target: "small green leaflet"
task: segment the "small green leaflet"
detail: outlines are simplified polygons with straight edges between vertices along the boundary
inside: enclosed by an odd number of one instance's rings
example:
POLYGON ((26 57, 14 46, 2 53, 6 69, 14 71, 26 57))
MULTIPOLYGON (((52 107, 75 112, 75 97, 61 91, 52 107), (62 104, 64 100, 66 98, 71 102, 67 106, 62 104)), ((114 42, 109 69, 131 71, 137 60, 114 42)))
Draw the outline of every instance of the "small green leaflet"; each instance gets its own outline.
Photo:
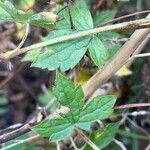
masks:
MULTIPOLYGON (((82 0, 79 1, 81 2, 77 2, 73 7, 72 5, 71 11, 71 15, 73 23, 74 28, 77 30, 81 30, 92 29, 94 27, 93 22, 93 20, 90 12, 87 7, 85 2, 82 0)), ((70 19, 68 11, 64 11, 64 14, 63 14, 67 23, 70 24, 70 19)))
MULTIPOLYGON (((20 10, 17 10, 11 2, 7 0, 6 0, 3 2, 0 1, 0 7, 9 14, 9 15, 11 19, 10 21, 20 22, 21 23, 25 23, 33 14, 33 12, 31 11, 26 12, 26 13, 20 10)), ((7 19, 6 21, 8 21, 7 19)))
MULTIPOLYGON (((103 42, 104 46, 105 44, 107 49, 108 49, 109 57, 110 58, 120 49, 121 45, 120 43, 111 42, 111 40, 115 40, 115 38, 117 42, 118 37, 119 39, 121 35, 118 33, 112 31, 108 31, 106 32, 102 32, 97 35, 99 39, 103 42)), ((117 12, 115 11, 117 10, 104 10, 106 11, 97 12, 96 15, 95 14, 93 21, 94 19, 94 25, 96 26, 111 20, 115 18, 117 12)))
POLYGON ((105 63, 107 60, 109 56, 108 52, 106 48, 98 37, 94 36, 90 43, 89 47, 89 51, 92 58, 94 62, 97 66, 101 66, 101 65, 105 64, 105 63), (99 59, 100 58, 102 59, 99 59))
POLYGON ((111 20, 115 18, 117 12, 115 11, 117 10, 107 10, 99 12, 97 10, 97 12, 93 19, 94 21, 94 25, 96 26, 102 24, 100 23, 104 23, 111 20))
POLYGON ((110 95, 106 96, 102 96, 94 98, 87 106, 84 106, 84 97, 83 92, 80 86, 75 86, 73 82, 69 79, 60 74, 58 74, 56 79, 55 86, 53 89, 53 93, 56 98, 61 105, 68 107, 70 111, 68 113, 64 114, 60 114, 62 118, 49 118, 37 125, 32 128, 33 131, 44 137, 48 137, 53 141, 59 141, 64 139, 68 137, 72 134, 74 128, 78 128, 86 130, 90 130, 90 127, 91 123, 99 119, 104 119, 110 116, 113 110, 113 107, 116 101, 116 97, 110 95))
POLYGON ((15 22, 24 23, 22 24, 28 23, 32 25, 33 25, 44 28, 49 29, 53 29, 55 28, 55 24, 57 17, 57 16, 49 12, 43 12, 36 14, 32 13, 34 12, 30 10, 26 12, 25 12, 21 10, 17 10, 15 7, 10 1, 6 0, 4 2, 0 1, 0 10, 2 10, 2 11, 1 15, 0 20, 2 20, 2 22, 10 21, 15 22))
POLYGON ((9 15, 6 11, 1 8, 0 9, 0 24, 2 24, 11 19, 9 15))
MULTIPOLYGON (((49 70, 55 70, 59 68, 60 68, 61 71, 65 71, 74 68, 76 64, 80 61, 85 54, 88 48, 92 49, 91 48, 92 43, 96 44, 95 46, 94 44, 94 49, 95 50, 90 50, 90 54, 93 60, 98 67, 100 67, 105 64, 108 58, 108 51, 103 44, 100 39, 98 40, 92 36, 86 36, 88 37, 79 38, 74 40, 70 40, 65 42, 55 44, 47 47, 47 51, 44 53, 39 53, 38 57, 35 61, 34 57, 32 60, 33 63, 32 66, 37 67, 44 68, 42 69, 46 68, 49 70), (95 52, 96 49, 96 54, 95 52)), ((72 34, 81 31, 91 29, 94 27, 92 17, 89 10, 88 9, 85 2, 83 0, 79 0, 81 1, 78 1, 72 6, 71 11, 71 15, 73 23, 73 29, 71 29, 70 24, 70 18, 68 13, 68 9, 66 9, 62 12, 62 16, 64 19, 57 23, 58 30, 55 31, 50 33, 45 39, 44 37, 44 41, 49 40, 66 35, 72 34)), ((26 62, 27 60, 31 61, 30 53, 28 56, 28 53, 25 57, 26 62), (29 60, 28 58, 29 55, 29 60)))
MULTIPOLYGON (((109 124, 105 127, 100 129, 100 130, 97 131, 92 133, 90 137, 90 141, 91 140, 101 149, 105 148, 108 144, 112 142, 113 138, 114 138, 117 131, 119 127, 119 124, 117 123, 113 123, 109 124)), ((87 146, 83 149, 86 150, 91 150, 90 146, 89 145, 85 145, 87 146)))

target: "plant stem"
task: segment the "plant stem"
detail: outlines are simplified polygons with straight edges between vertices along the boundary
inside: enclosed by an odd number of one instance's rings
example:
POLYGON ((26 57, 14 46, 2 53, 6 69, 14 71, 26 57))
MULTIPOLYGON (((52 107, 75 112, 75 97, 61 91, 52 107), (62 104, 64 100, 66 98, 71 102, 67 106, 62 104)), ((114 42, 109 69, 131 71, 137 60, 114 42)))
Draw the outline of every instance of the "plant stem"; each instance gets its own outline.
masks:
POLYGON ((103 26, 108 24, 116 22, 127 18, 139 15, 147 13, 150 13, 150 12, 149 8, 148 10, 141 11, 129 14, 118 17, 103 23, 98 26, 99 28, 99 26, 103 26))
POLYGON ((76 128, 75 129, 79 134, 85 141, 87 144, 91 146, 92 149, 93 147, 93 150, 100 150, 100 148, 99 148, 86 136, 80 129, 76 128))
POLYGON ((8 54, 10 58, 11 56, 12 55, 15 53, 18 53, 25 42, 27 38, 29 31, 30 28, 28 27, 30 27, 28 23, 26 25, 26 30, 24 35, 21 41, 17 47, 18 48, 16 48, 12 51, 8 51, 7 54, 7 56, 8 54))
POLYGON ((39 135, 35 135, 35 136, 28 138, 24 140, 20 140, 20 141, 10 145, 3 148, 2 147, 3 150, 12 149, 12 148, 21 144, 23 144, 29 142, 38 138, 39 138, 39 135))
POLYGON ((146 107, 150 107, 150 103, 140 103, 136 104, 130 104, 118 106, 114 107, 114 109, 122 109, 133 108, 146 107))
POLYGON ((140 54, 137 54, 132 56, 131 59, 134 58, 149 57, 150 55, 150 53, 144 53, 140 54))
POLYGON ((79 150, 76 146, 76 145, 72 137, 70 137, 70 140, 72 145, 75 150, 79 150))
POLYGON ((57 150, 61 150, 60 147, 59 142, 56 142, 56 144, 57 150))
MULTIPOLYGON (((100 86, 101 85, 113 76, 122 66, 126 64, 128 60, 132 55, 134 52, 147 37, 149 35, 150 31, 150 29, 143 29, 139 30, 136 30, 132 35, 130 38, 121 48, 105 65, 103 68, 102 68, 86 82, 82 87, 82 88, 84 92, 86 100, 87 98, 88 100, 91 96, 100 86)), ((147 17, 148 18, 150 17, 150 13, 147 17)))
POLYGON ((88 30, 75 33, 76 34, 67 35, 60 37, 49 40, 32 45, 24 48, 20 49, 20 51, 12 50, 11 52, 7 52, 3 54, 1 54, 1 58, 5 59, 9 59, 21 54, 22 54, 31 50, 44 47, 50 45, 71 40, 83 37, 85 36, 94 35, 101 32, 109 31, 113 31, 129 29, 135 29, 148 28, 150 25, 150 18, 144 18, 146 19, 141 19, 127 22, 111 25, 106 26, 102 27, 94 28, 95 29, 90 29, 88 30))

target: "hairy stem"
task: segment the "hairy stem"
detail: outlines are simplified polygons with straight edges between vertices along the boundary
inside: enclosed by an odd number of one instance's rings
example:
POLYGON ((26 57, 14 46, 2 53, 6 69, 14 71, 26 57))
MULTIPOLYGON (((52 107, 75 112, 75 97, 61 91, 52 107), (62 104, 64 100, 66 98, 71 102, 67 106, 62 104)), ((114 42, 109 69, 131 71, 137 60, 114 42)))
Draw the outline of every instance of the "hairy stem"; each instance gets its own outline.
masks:
POLYGON ((1 54, 0 58, 7 59, 9 59, 21 54, 22 54, 31 50, 44 47, 50 45, 62 42, 79 38, 86 36, 93 35, 102 32, 109 31, 113 31, 129 29, 133 29, 148 28, 150 25, 150 18, 144 18, 146 19, 141 19, 128 22, 121 23, 112 25, 105 26, 87 30, 85 31, 78 32, 74 34, 64 36, 56 38, 42 42, 36 44, 20 49, 20 51, 12 50, 11 52, 7 52, 3 54, 1 54))
MULTIPOLYGON (((146 29, 137 30, 135 31, 130 38, 122 47, 106 64, 103 68, 98 71, 94 76, 87 81, 88 82, 84 84, 83 87, 82 87, 85 94, 85 98, 87 99, 91 98, 90 97, 97 88, 113 76, 123 65, 127 63, 128 59, 131 57, 134 52, 147 37, 148 36, 150 32, 150 28, 146 29)), ((150 15, 148 15, 147 18, 150 17, 150 15)))

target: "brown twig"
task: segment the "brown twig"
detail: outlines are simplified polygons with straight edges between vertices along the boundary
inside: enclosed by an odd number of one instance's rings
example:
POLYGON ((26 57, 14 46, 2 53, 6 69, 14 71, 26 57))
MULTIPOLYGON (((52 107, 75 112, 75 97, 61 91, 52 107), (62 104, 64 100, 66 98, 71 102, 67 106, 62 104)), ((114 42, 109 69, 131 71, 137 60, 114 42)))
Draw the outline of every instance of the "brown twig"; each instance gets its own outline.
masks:
POLYGON ((30 131, 30 125, 28 124, 26 124, 20 128, 17 129, 11 132, 7 133, 5 133, 5 134, 0 136, 0 144, 4 143, 11 140, 16 138, 30 131))
POLYGON ((150 13, 150 10, 143 10, 145 11, 141 11, 130 14, 121 16, 122 17, 118 17, 103 23, 98 26, 99 28, 99 26, 103 26, 108 24, 113 23, 117 21, 119 21, 123 19, 124 19, 138 15, 145 14, 146 13, 150 13))
POLYGON ((150 103, 139 103, 137 104, 128 104, 119 106, 115 106, 114 109, 118 109, 116 110, 121 109, 135 108, 146 107, 150 107, 150 103))
MULTIPOLYGON (((122 47, 106 64, 103 68, 98 71, 94 76, 87 81, 88 82, 84 84, 83 87, 82 87, 85 94, 85 98, 87 99, 91 98, 90 97, 96 89, 114 75, 123 65, 127 63, 128 60, 132 55, 137 48, 138 48, 145 38, 147 38, 147 37, 150 32, 150 28, 146 29, 137 30, 135 31, 130 38, 122 47)), ((150 17, 150 15, 147 16, 150 17)))

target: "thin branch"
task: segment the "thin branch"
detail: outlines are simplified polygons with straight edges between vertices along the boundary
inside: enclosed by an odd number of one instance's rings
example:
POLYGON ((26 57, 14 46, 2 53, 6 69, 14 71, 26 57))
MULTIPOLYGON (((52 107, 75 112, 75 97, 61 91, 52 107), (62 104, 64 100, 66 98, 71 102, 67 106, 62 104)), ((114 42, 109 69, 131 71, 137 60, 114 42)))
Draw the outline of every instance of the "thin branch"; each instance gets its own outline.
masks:
POLYGON ((21 46, 22 47, 26 40, 29 33, 30 27, 30 26, 27 22, 26 26, 26 30, 24 35, 21 41, 18 46, 15 50, 18 51, 16 50, 20 50, 21 46))
POLYGON ((116 139, 114 139, 113 142, 115 142, 121 149, 122 150, 127 150, 127 149, 124 145, 123 143, 116 139))
POLYGON ((10 145, 3 148, 1 149, 3 150, 12 149, 12 148, 21 144, 24 144, 28 142, 32 142, 31 141, 36 139, 39 138, 39 135, 34 135, 36 136, 33 136, 29 138, 22 140, 20 140, 20 141, 10 145))
POLYGON ((148 146, 143 150, 150 150, 150 144, 148 144, 148 146))
POLYGON ((135 108, 146 107, 150 107, 150 103, 139 103, 137 104, 128 104, 119 106, 115 106, 114 109, 118 109, 116 110, 121 109, 135 108))
MULTIPOLYGON (((130 57, 134 52, 140 45, 145 38, 147 37, 150 32, 150 27, 149 29, 145 29, 137 30, 134 32, 130 38, 122 47, 106 64, 102 69, 101 69, 92 77, 82 86, 85 96, 86 99, 89 99, 91 95, 92 95, 94 91, 98 89, 100 86, 101 85, 109 79, 127 62, 130 57)), ((150 17, 150 15, 147 16, 150 17)))
POLYGON ((30 125, 28 124, 26 124, 20 128, 17 129, 11 132, 7 133, 5 133, 5 134, 0 136, 0 144, 4 143, 11 140, 16 138, 19 137, 19 136, 24 134, 30 131, 30 125))
POLYGON ((56 142, 56 146, 57 150, 61 150, 59 143, 60 142, 56 142))
POLYGON ((144 53, 140 54, 137 54, 132 56, 131 59, 134 58, 149 57, 150 55, 150 53, 144 53))
POLYGON ((123 19, 124 19, 138 15, 145 14, 146 13, 150 13, 150 10, 143 10, 145 11, 141 11, 133 13, 126 15, 124 15, 120 17, 118 17, 108 21, 101 24, 98 26, 103 26, 108 24, 113 23, 117 21, 119 21, 123 19))
POLYGON ((13 125, 12 125, 4 129, 0 130, 0 135, 10 132, 19 128, 22 127, 22 124, 18 123, 13 125))
MULTIPOLYGON (((144 40, 136 50, 134 51, 133 56, 138 54, 141 53, 142 50, 144 50, 144 48, 149 41, 150 40, 150 36, 146 36, 148 37, 144 39, 144 40)), ((126 65, 128 67, 130 67, 134 61, 134 59, 129 59, 129 60, 126 65)))
POLYGON ((70 140, 72 145, 74 149, 75 150, 79 150, 76 146, 76 145, 72 137, 70 137, 70 140))
POLYGON ((101 149, 97 147, 85 134, 80 130, 76 128, 75 129, 79 135, 83 138, 88 145, 91 146, 92 149, 95 150, 99 150, 101 149))
POLYGON ((66 41, 71 40, 77 39, 82 37, 90 35, 94 35, 101 32, 109 31, 113 31, 129 29, 135 29, 148 28, 150 25, 150 18, 144 18, 146 19, 141 19, 127 22, 111 25, 106 26, 97 28, 90 29, 85 31, 78 32, 74 34, 64 36, 56 38, 42 42, 20 49, 20 51, 13 50, 5 53, 1 54, 0 58, 3 59, 9 59, 21 54, 22 54, 31 50, 44 47, 50 45, 66 41))

